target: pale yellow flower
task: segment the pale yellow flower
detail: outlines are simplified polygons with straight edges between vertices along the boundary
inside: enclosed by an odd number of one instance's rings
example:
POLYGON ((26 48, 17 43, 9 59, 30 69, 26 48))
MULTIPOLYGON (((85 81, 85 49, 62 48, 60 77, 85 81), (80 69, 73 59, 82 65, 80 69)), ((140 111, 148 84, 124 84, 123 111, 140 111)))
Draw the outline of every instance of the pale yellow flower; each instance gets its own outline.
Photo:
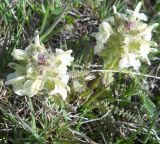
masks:
POLYGON ((139 2, 136 7, 134 11, 127 9, 127 11, 133 18, 141 20, 147 21, 147 16, 143 13, 139 13, 142 3, 143 2, 139 2))
POLYGON ((123 14, 117 12, 117 10, 115 6, 113 6, 114 16, 106 19, 106 22, 102 22, 99 27, 99 31, 98 33, 94 33, 93 35, 96 39, 96 45, 94 48, 94 52, 95 54, 99 54, 99 56, 102 56, 105 62, 105 66, 107 69, 107 67, 111 69, 126 68, 133 67, 134 70, 138 71, 139 68, 141 64, 141 61, 145 61, 149 64, 150 64, 150 60, 149 60, 148 56, 150 52, 156 52, 156 48, 157 44, 156 43, 152 41, 152 32, 158 25, 158 23, 156 23, 149 25, 143 21, 147 21, 147 17, 144 13, 140 13, 140 9, 142 4, 143 3, 139 2, 136 7, 134 11, 130 10, 127 10, 127 13, 123 14), (119 61, 119 64, 116 62, 119 61), (113 62, 113 64, 110 63, 113 62))
POLYGON ((126 55, 120 60, 119 64, 120 68, 124 68, 133 67, 134 69, 134 70, 138 71, 139 68, 141 64, 140 62, 133 53, 128 53, 128 55, 126 55))
POLYGON ((95 37, 97 41, 97 45, 95 46, 94 53, 96 54, 102 51, 105 47, 104 46, 104 42, 105 44, 112 33, 113 35, 113 31, 110 25, 106 22, 102 22, 99 27, 99 32, 97 33, 95 33, 91 35, 95 37))
POLYGON ((34 43, 30 44, 25 50, 17 49, 14 50, 12 54, 13 56, 20 64, 14 63, 10 63, 9 66, 15 70, 15 72, 10 74, 7 77, 7 81, 4 83, 7 85, 12 85, 13 89, 16 94, 21 96, 24 95, 32 96, 36 95, 39 91, 44 90, 49 94, 53 95, 56 94, 60 94, 64 100, 67 96, 67 91, 71 90, 67 84, 69 79, 69 75, 67 75, 67 66, 70 66, 72 61, 73 61, 73 57, 71 56, 72 50, 64 51, 60 49, 56 49, 56 53, 50 53, 46 50, 44 46, 39 40, 39 35, 37 35, 34 40, 34 43))

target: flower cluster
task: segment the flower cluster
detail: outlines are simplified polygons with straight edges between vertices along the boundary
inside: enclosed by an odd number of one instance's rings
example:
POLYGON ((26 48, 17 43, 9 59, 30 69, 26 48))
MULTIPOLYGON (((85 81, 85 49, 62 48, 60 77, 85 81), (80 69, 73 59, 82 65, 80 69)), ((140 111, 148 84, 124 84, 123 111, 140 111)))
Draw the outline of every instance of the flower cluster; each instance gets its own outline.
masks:
POLYGON ((93 36, 96 38, 97 42, 96 47, 95 45, 94 53, 103 56, 104 56, 105 53, 107 57, 107 52, 109 51, 108 55, 112 55, 108 61, 115 61, 115 59, 118 59, 118 63, 116 63, 115 69, 132 67, 135 69, 134 70, 138 71, 141 64, 140 60, 145 60, 149 65, 150 63, 148 56, 149 52, 155 52, 156 50, 155 48, 157 44, 155 42, 151 41, 152 35, 152 30, 158 26, 158 24, 156 23, 148 26, 144 21, 147 21, 147 16, 143 13, 139 13, 140 8, 142 3, 140 1, 134 11, 129 10, 128 9, 126 14, 122 14, 118 13, 115 6, 113 6, 114 13, 114 17, 110 17, 100 24, 98 33, 94 33, 93 36))
POLYGON ((10 67, 15 70, 15 72, 10 74, 7 77, 7 81, 4 83, 7 85, 12 85, 13 87, 14 92, 18 95, 24 95, 33 96, 37 94, 39 90, 46 90, 49 95, 51 95, 59 93, 62 97, 64 100, 67 96, 67 91, 69 91, 69 87, 67 84, 69 79, 69 75, 67 75, 67 66, 70 66, 73 59, 71 56, 72 50, 64 51, 60 49, 56 49, 56 53, 49 52, 45 49, 44 45, 39 41, 39 35, 37 35, 34 40, 35 43, 30 44, 25 50, 19 49, 15 49, 12 54, 14 58, 19 62, 17 63, 9 63, 10 67))

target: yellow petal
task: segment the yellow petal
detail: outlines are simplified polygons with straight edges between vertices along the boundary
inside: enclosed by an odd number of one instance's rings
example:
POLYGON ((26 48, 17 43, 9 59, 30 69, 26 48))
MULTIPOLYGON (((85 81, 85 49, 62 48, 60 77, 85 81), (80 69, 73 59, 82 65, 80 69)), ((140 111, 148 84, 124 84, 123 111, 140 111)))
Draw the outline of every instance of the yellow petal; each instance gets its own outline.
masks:
POLYGON ((42 80, 37 78, 36 80, 28 80, 24 83, 23 87, 25 94, 29 96, 33 96, 37 94, 39 90, 41 90, 43 86, 43 81, 42 80))
POLYGON ((25 80, 26 76, 21 76, 15 77, 14 76, 14 74, 9 74, 7 78, 7 82, 6 80, 5 85, 11 85, 18 82, 18 81, 25 80), (13 77, 15 78, 10 79, 10 77, 13 77))
POLYGON ((26 60, 28 57, 27 53, 23 50, 21 49, 17 49, 13 50, 12 54, 15 59, 18 60, 26 60))

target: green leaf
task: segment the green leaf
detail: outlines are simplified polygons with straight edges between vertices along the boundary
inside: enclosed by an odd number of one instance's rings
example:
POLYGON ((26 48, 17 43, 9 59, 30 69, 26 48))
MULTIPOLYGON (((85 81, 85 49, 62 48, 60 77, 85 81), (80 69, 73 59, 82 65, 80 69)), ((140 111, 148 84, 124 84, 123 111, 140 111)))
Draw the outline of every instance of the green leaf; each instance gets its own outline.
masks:
POLYGON ((63 8, 62 7, 59 7, 55 8, 52 12, 52 14, 59 15, 61 12, 62 14, 63 8))
POLYGON ((150 116, 153 116, 154 115, 156 111, 156 107, 154 103, 152 102, 148 96, 144 95, 142 96, 143 100, 143 105, 147 111, 150 116))

